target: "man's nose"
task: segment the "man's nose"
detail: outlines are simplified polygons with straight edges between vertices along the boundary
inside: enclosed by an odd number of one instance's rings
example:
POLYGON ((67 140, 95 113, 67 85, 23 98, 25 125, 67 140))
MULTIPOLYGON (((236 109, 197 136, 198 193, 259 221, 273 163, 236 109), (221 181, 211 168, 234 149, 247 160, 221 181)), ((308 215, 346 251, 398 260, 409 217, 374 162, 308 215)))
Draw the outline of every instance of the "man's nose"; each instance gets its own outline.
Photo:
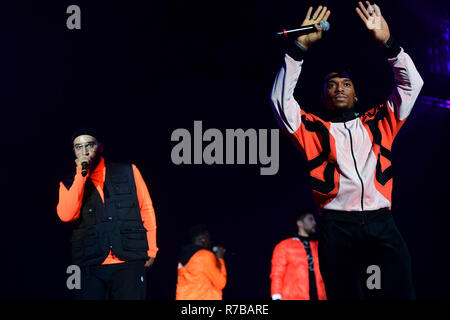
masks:
POLYGON ((89 154, 88 147, 87 146, 83 146, 83 147, 82 151, 83 155, 88 156, 89 154))

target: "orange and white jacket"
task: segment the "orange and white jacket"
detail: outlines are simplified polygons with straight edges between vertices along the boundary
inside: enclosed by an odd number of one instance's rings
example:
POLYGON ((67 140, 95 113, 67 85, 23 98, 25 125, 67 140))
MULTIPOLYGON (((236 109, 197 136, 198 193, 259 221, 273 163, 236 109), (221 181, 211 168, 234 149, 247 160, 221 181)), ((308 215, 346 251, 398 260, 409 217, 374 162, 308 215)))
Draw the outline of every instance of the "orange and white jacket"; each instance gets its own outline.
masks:
MULTIPOLYGON (((298 237, 292 237, 284 240, 277 244, 274 249, 271 264, 271 295, 273 299, 290 300, 310 300, 308 259, 306 249, 298 237)), ((311 252, 313 257, 315 281, 317 292, 317 296, 319 300, 326 300, 326 294, 323 280, 320 271, 318 253, 318 241, 310 241, 311 252)))
POLYGON ((182 265, 179 261, 178 268, 178 273, 176 291, 176 300, 222 300, 222 291, 226 285, 227 275, 224 258, 217 259, 215 254, 212 251, 204 249, 200 249, 193 254, 185 265, 182 265))
POLYGON ((396 57, 387 59, 394 72, 395 88, 385 102, 360 115, 355 113, 346 119, 335 122, 326 121, 301 109, 293 94, 302 68, 303 60, 297 61, 286 53, 283 65, 277 75, 271 94, 272 105, 279 124, 293 139, 307 160, 309 168, 314 200, 320 211, 324 210, 355 211, 376 210, 382 208, 391 208, 392 179, 391 158, 391 147, 396 135, 408 116, 423 85, 423 81, 408 54, 402 48, 396 57))

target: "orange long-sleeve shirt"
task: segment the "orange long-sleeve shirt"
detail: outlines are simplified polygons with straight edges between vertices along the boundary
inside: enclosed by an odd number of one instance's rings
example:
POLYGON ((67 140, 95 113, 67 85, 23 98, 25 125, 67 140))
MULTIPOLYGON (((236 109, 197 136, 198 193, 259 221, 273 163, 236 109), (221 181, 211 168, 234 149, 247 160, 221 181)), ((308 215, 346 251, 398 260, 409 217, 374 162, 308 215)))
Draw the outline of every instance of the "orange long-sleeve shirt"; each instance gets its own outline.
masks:
MULTIPOLYGON (((70 222, 79 218, 86 179, 90 178, 100 195, 104 204, 104 196, 103 189, 105 180, 106 168, 105 163, 102 157, 99 163, 94 170, 84 177, 81 174, 81 167, 76 167, 76 174, 72 185, 68 190, 62 182, 60 182, 59 195, 59 201, 57 205, 57 213, 60 219, 64 222, 70 222)), ((149 248, 148 253, 149 257, 155 258, 158 250, 156 242, 156 229, 157 229, 154 209, 149 192, 140 172, 133 163, 132 167, 141 216, 143 224, 147 231, 147 239, 149 248)), ((109 254, 102 264, 109 264, 126 262, 117 258, 111 250, 109 254)))
POLYGON ((176 300, 222 300, 222 291, 226 285, 227 275, 224 258, 217 259, 214 253, 205 249, 201 249, 194 254, 184 266, 179 263, 176 292, 176 300))

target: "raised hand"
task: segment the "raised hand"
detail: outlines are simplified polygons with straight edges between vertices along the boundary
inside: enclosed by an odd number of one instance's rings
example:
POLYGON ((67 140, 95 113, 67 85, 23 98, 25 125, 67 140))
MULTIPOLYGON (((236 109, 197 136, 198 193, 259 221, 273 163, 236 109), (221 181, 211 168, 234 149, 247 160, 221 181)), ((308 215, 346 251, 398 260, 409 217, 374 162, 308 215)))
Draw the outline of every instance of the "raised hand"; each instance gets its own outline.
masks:
POLYGON ((371 5, 369 1, 366 1, 367 9, 363 6, 362 2, 358 2, 359 8, 357 6, 356 11, 357 13, 365 24, 372 36, 378 43, 383 44, 390 38, 390 33, 388 25, 386 21, 382 15, 379 7, 375 4, 371 5))
POLYGON ((328 7, 319 6, 315 11, 313 15, 311 16, 312 11, 314 7, 309 7, 306 17, 300 26, 310 25, 314 24, 316 31, 314 32, 299 36, 297 40, 300 44, 306 48, 308 48, 317 41, 322 38, 322 30, 318 24, 322 21, 326 21, 332 12, 326 8, 328 7))

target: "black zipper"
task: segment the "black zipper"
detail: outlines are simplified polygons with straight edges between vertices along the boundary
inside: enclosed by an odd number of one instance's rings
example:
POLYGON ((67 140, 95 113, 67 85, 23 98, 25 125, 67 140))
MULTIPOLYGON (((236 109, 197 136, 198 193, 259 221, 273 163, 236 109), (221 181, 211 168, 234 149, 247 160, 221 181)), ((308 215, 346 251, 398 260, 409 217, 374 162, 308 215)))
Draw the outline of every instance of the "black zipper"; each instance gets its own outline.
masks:
POLYGON ((363 200, 364 196, 364 186, 363 181, 359 173, 357 166, 356 159, 354 153, 353 147, 352 136, 350 129, 348 129, 345 122, 344 121, 344 126, 348 131, 350 136, 351 150, 352 155, 356 171, 359 179, 361 183, 362 190, 361 201, 361 208, 363 212, 364 210, 363 200))

